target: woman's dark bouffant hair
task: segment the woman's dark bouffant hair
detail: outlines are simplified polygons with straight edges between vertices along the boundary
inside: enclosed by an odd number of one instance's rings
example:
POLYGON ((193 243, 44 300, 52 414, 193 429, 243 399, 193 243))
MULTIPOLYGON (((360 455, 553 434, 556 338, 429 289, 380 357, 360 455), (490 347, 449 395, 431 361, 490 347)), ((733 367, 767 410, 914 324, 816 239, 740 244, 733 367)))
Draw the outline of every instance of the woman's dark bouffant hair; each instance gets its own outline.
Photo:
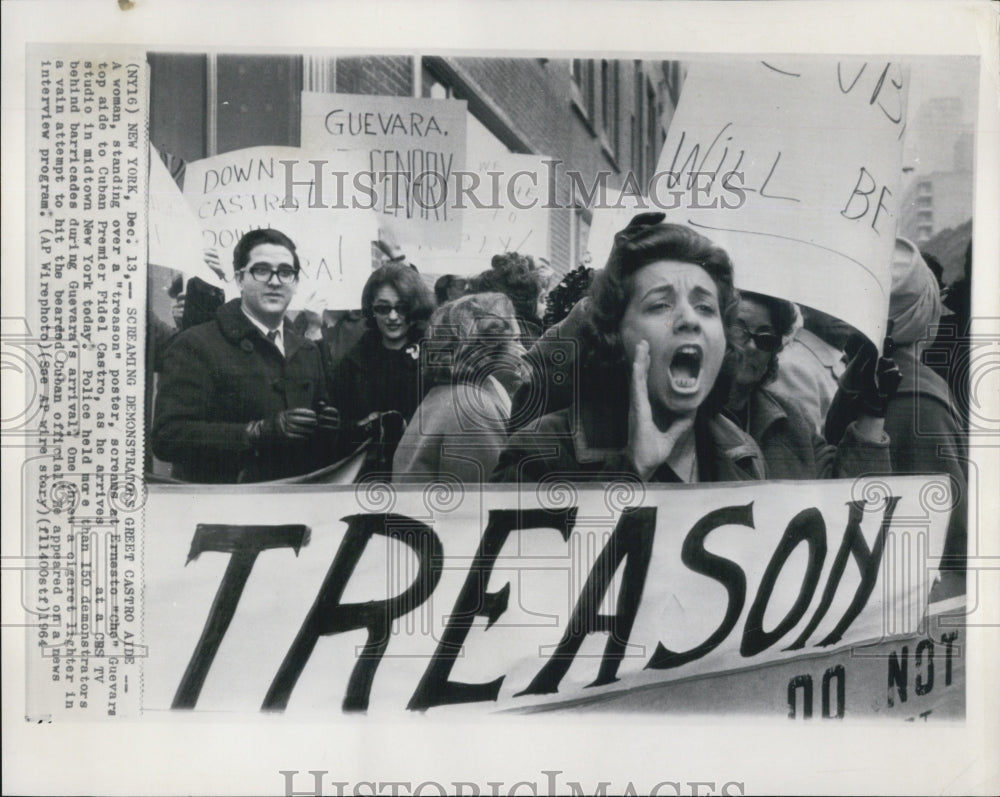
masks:
MULTIPOLYGON (((796 307, 790 302, 766 295, 747 291, 739 291, 740 297, 751 300, 765 307, 769 313, 774 331, 782 340, 782 349, 786 338, 792 331, 797 317, 796 307)), ((780 348, 771 358, 760 385, 766 385, 777 380, 780 348)))
POLYGON ((620 326, 631 297, 635 273, 645 266, 661 260, 671 260, 698 265, 709 274, 717 288, 720 312, 726 335, 726 352, 718 378, 705 403, 710 410, 719 410, 727 398, 738 355, 732 340, 731 329, 737 318, 738 294, 734 286, 732 261, 726 252, 707 238, 685 226, 663 222, 664 213, 643 213, 634 217, 626 228, 617 234, 606 267, 596 274, 590 291, 591 301, 584 334, 590 339, 585 367, 618 372, 617 379, 628 389, 628 364, 620 334, 620 326))
POLYGON ((407 319, 410 325, 408 336, 411 341, 416 341, 422 338, 426 324, 435 306, 432 294, 417 271, 406 265, 389 263, 373 271, 364 287, 361 298, 362 310, 368 329, 377 332, 373 308, 375 296, 382 286, 391 286, 402 300, 409 303, 410 309, 407 319))
POLYGON ((541 290, 541 283, 531 257, 512 252, 493 256, 490 269, 470 279, 467 285, 467 293, 499 292, 507 296, 513 304, 517 317, 527 320, 539 322, 537 315, 538 298, 541 290))

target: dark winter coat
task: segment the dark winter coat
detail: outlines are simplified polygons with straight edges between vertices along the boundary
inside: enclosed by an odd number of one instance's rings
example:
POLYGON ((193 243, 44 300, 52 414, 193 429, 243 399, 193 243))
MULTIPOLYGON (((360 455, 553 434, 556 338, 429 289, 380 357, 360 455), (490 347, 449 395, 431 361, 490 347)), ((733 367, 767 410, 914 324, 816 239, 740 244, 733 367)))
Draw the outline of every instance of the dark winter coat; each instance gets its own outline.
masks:
MULTIPOLYGON (((943 554, 946 559, 943 563, 943 569, 964 569, 967 550, 968 502, 968 456, 967 439, 946 382, 928 366, 922 363, 915 345, 899 347, 893 356, 903 377, 898 390, 889 403, 885 420, 885 429, 891 439, 890 452, 894 474, 939 473, 949 476, 952 495, 951 514, 943 554)), ((928 502, 929 508, 943 510, 949 508, 928 502)))
POLYGON ((855 423, 848 426, 839 446, 830 445, 817 434, 810 419, 792 400, 775 394, 766 389, 757 389, 750 399, 747 431, 758 444, 764 456, 769 479, 816 479, 853 477, 874 473, 886 473, 891 472, 889 440, 888 436, 881 442, 868 441, 858 433, 855 423))
MULTIPOLYGON (((639 479, 626 453, 627 420, 622 424, 622 410, 591 402, 572 405, 566 409, 549 414, 512 435, 501 455, 491 480, 495 482, 539 482, 549 478, 560 478, 570 481, 609 481, 639 479)), ((695 423, 695 432, 700 482, 760 480, 766 477, 764 460, 755 442, 724 416, 699 413, 695 423)), ((653 482, 676 482, 679 478, 664 464, 653 474, 653 482)))
POLYGON ((285 356, 243 315, 238 298, 220 307, 214 320, 191 328, 177 335, 167 350, 154 409, 152 444, 156 457, 174 463, 174 477, 200 483, 228 483, 269 480, 307 473, 334 461, 332 435, 320 431, 307 441, 290 441, 253 451, 247 442, 246 427, 252 421, 262 420, 290 408, 318 409, 320 401, 330 402, 325 367, 320 347, 296 334, 286 319, 283 329, 285 356))
MULTIPOLYGON (((335 367, 331 381, 332 403, 340 410, 343 430, 341 444, 346 449, 372 435, 358 424, 375 413, 398 412, 405 423, 409 422, 421 400, 419 349, 416 343, 399 350, 390 350, 382 345, 380 336, 376 331, 368 330, 335 367)), ((370 449, 371 455, 364 472, 378 471, 391 472, 392 458, 402 430, 403 423, 392 423, 393 435, 370 449)))

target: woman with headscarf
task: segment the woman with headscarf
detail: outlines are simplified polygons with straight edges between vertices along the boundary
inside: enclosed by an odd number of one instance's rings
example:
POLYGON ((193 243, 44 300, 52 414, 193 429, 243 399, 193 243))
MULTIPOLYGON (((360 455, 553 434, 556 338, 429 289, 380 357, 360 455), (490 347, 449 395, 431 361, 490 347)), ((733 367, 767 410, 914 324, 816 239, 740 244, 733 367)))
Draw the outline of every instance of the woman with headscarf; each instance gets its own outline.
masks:
POLYGON ((494 481, 540 482, 551 476, 572 480, 694 482, 764 479, 764 461, 753 439, 720 413, 735 361, 735 350, 728 334, 738 311, 732 264, 726 252, 687 226, 663 223, 664 213, 647 213, 636 216, 625 230, 617 234, 606 268, 594 278, 584 331, 578 399, 568 408, 547 415, 511 436, 494 473, 494 481))
POLYGON ((733 332, 740 353, 726 409, 731 418, 757 442, 765 458, 768 479, 813 479, 847 477, 868 473, 889 471, 889 440, 883 430, 883 419, 865 414, 848 426, 838 446, 829 445, 816 431, 814 425, 793 397, 784 396, 767 389, 778 374, 780 350, 792 339, 799 316, 793 303, 765 295, 741 290, 738 315, 733 332))
POLYGON ((947 383, 921 360, 921 352, 932 343, 942 314, 942 306, 937 281, 923 260, 916 246, 906 239, 897 238, 893 261, 889 317, 892 322, 892 336, 896 344, 895 359, 902 378, 898 389, 888 405, 884 428, 891 438, 890 454, 894 473, 943 473, 949 476, 952 493, 951 515, 943 553, 942 570, 958 571, 963 581, 967 543, 967 445, 947 383))
POLYGON ((480 484, 488 480, 505 441, 505 430, 510 411, 510 396, 497 378, 502 371, 519 370, 523 351, 518 341, 518 326, 513 305, 507 297, 498 293, 482 293, 464 296, 437 309, 431 318, 424 343, 423 376, 426 393, 396 450, 393 465, 393 480, 397 482, 457 480, 464 484, 480 484))
POLYGON ((432 295, 417 271, 405 265, 387 264, 372 272, 362 292, 361 302, 367 330, 335 368, 331 386, 334 405, 340 410, 345 440, 355 445, 369 436, 376 439, 365 471, 390 469, 396 442, 420 401, 419 367, 419 342, 423 336, 424 326, 434 307, 432 295))

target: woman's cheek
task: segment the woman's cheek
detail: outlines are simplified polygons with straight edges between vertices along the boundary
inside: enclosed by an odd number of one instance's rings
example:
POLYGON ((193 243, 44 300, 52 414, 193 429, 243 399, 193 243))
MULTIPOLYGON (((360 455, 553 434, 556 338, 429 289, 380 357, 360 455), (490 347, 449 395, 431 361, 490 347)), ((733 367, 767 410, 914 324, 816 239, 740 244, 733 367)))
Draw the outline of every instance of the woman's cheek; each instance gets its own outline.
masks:
POLYGON ((720 321, 714 321, 706 324, 704 328, 704 335, 706 344, 708 348, 707 354, 711 357, 712 362, 717 363, 719 368, 726 353, 727 344, 724 330, 720 321))
POLYGON ((623 323, 621 327, 621 340, 627 359, 630 361, 634 359, 635 348, 639 339, 634 330, 633 326, 628 323, 623 323))

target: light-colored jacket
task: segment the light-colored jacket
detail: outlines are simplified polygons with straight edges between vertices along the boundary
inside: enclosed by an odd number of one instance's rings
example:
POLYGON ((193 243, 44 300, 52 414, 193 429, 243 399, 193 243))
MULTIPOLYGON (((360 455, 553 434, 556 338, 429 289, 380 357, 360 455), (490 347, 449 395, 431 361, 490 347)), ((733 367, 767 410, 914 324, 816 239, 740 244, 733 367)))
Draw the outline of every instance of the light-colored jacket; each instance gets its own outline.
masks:
POLYGON ((838 387, 838 380, 846 367, 842 358, 844 354, 805 328, 801 328, 796 333, 795 338, 780 352, 777 380, 767 386, 773 393, 793 400, 805 414, 818 434, 822 434, 826 416, 838 387))
POLYGON ((460 482, 464 485, 471 486, 487 482, 496 464, 505 442, 505 431, 510 412, 510 398, 499 382, 491 375, 479 383, 462 382, 452 385, 439 385, 432 388, 419 405, 396 450, 393 462, 393 482, 402 484, 435 481, 460 482))

